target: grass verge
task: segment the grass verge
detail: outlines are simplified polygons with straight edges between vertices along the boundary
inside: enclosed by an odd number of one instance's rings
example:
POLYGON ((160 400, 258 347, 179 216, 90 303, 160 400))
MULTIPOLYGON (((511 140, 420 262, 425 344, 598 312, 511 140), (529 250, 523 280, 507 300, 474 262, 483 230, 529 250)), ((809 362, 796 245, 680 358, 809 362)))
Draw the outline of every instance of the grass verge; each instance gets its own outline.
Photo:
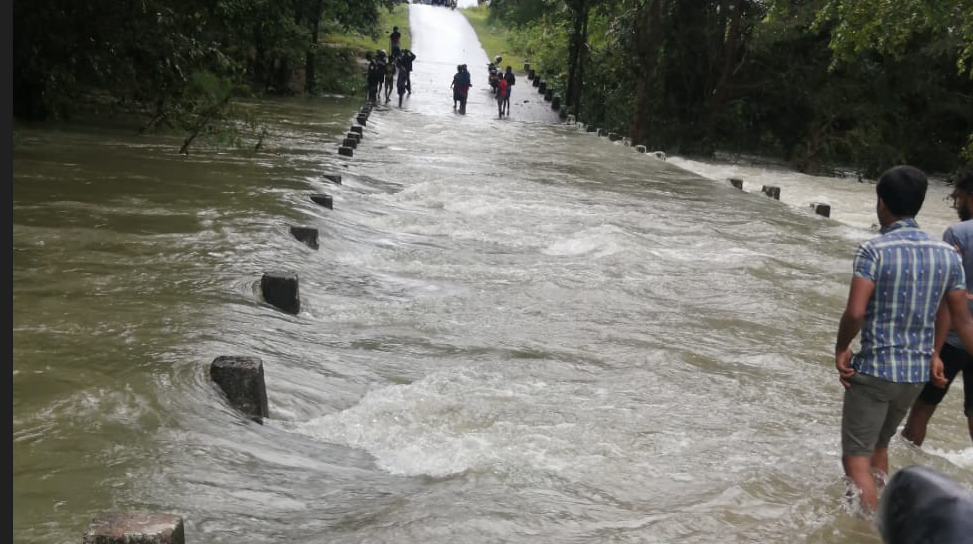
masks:
POLYGON ((411 48, 411 37, 409 23, 409 3, 397 3, 391 13, 383 9, 380 12, 377 34, 370 36, 356 33, 342 34, 329 34, 326 41, 347 46, 360 51, 363 59, 365 52, 374 52, 379 49, 390 50, 390 45, 388 36, 391 32, 393 27, 397 26, 402 34, 401 46, 407 49, 411 48))
POLYGON ((476 33, 481 45, 491 61, 496 55, 503 56, 502 67, 511 66, 515 72, 522 73, 525 59, 522 53, 512 49, 509 31, 505 29, 487 21, 489 13, 487 6, 478 6, 467 8, 461 8, 461 12, 466 16, 476 33))

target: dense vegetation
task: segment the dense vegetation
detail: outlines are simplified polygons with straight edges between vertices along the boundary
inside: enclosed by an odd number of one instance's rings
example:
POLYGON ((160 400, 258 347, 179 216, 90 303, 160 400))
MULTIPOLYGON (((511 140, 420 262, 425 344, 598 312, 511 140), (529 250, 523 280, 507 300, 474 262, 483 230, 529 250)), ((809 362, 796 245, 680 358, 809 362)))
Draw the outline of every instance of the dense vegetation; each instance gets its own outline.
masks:
MULTIPOLYGON (((534 66, 578 119, 630 135, 633 142, 681 154, 748 153, 779 157, 801 170, 821 172, 839 163, 871 176, 890 164, 908 162, 934 172, 951 172, 973 160, 973 0, 556 0, 490 0, 489 20, 510 30, 511 45, 534 66)), ((145 130, 172 126, 191 133, 185 144, 216 119, 233 117, 234 97, 292 93, 359 92, 363 81, 358 63, 362 51, 340 36, 367 35, 372 43, 383 43, 396 0, 128 0, 14 0, 13 109, 16 120, 59 119, 84 108, 140 114, 145 130)))
POLYGON ((569 111, 581 120, 627 134, 637 143, 684 154, 751 153, 779 157, 802 171, 826 171, 836 164, 848 165, 871 177, 890 164, 909 163, 946 174, 973 160, 973 0, 612 0, 491 0, 490 20, 512 32, 519 53, 530 58, 534 69, 563 97, 569 111))
POLYGON ((352 46, 326 43, 326 38, 333 33, 366 34, 374 40, 385 39, 378 24, 395 6, 391 0, 155 0, 128 1, 102 0, 14 0, 13 111, 16 120, 47 120, 67 117, 81 110, 137 114, 146 130, 170 126, 190 132, 183 151, 200 131, 216 119, 237 118, 242 114, 233 110, 234 97, 359 89, 363 80, 357 62, 361 52, 352 46), (326 82, 319 76, 328 73, 326 82))

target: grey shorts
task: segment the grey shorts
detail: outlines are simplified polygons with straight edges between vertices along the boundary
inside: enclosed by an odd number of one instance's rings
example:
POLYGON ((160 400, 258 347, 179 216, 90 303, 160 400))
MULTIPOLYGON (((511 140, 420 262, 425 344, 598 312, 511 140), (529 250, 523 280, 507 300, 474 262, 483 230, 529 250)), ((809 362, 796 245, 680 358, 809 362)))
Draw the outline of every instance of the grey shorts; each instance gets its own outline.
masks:
POLYGON ((887 447, 899 424, 903 419, 923 388, 924 383, 895 383, 858 372, 849 379, 851 386, 845 389, 841 428, 842 454, 849 456, 872 456, 876 447, 887 447))

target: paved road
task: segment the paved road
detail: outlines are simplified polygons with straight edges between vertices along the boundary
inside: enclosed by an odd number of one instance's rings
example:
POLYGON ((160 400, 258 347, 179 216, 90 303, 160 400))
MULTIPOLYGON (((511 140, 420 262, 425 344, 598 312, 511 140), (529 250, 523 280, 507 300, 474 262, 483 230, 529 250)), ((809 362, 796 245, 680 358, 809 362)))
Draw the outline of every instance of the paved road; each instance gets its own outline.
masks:
MULTIPOLYGON (((453 114, 453 104, 450 84, 458 64, 467 64, 472 77, 473 86, 469 95, 467 115, 478 118, 498 118, 497 106, 489 90, 487 79, 488 56, 480 44, 473 28, 459 10, 452 10, 446 7, 420 4, 410 4, 411 37, 403 44, 412 49, 417 56, 412 76, 414 93, 403 104, 403 109, 430 114, 453 114)), ((514 66, 517 82, 512 91, 510 117, 504 121, 559 123, 557 114, 530 83, 520 67, 514 66)), ((475 0, 465 0, 459 5, 465 5, 475 0)))

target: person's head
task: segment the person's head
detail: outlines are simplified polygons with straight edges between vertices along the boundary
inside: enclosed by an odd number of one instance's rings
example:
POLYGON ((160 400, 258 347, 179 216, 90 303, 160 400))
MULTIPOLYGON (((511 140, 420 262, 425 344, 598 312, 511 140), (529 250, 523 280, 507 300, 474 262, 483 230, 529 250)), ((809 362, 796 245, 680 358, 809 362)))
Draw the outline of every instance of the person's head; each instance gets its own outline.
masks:
POLYGON ((899 165, 886 170, 879 178, 876 189, 878 199, 877 212, 881 225, 886 226, 901 218, 911 218, 917 215, 923 204, 928 185, 927 177, 922 170, 908 165, 899 165))
POLYGON ((458 65, 457 66, 457 72, 462 72, 463 70, 463 66, 464 65, 460 64, 458 65))
POLYGON ((510 73, 512 72, 512 68, 509 64, 505 69, 506 73, 510 73))
POLYGON ((397 32, 398 31, 398 27, 397 26, 393 26, 393 32, 397 32))
POLYGON ((365 56, 366 60, 371 61, 373 60, 373 56, 371 52, 366 52, 365 56))
POLYGON ((960 220, 965 221, 973 218, 973 166, 961 172, 956 178, 953 190, 950 196, 953 202, 953 206, 956 210, 960 220))

